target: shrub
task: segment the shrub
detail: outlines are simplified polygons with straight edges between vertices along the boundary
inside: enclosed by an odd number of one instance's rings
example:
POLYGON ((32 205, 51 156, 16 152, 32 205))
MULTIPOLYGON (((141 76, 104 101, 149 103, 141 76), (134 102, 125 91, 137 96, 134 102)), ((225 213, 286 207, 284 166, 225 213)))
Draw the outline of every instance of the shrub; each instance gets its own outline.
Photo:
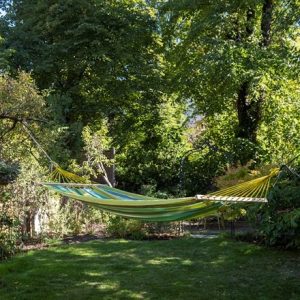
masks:
POLYGON ((13 255, 18 251, 20 242, 19 226, 19 222, 17 219, 13 219, 1 212, 0 217, 0 260, 7 258, 13 255))
POLYGON ((66 235, 71 235, 83 233, 93 233, 94 227, 93 225, 97 224, 101 224, 104 220, 103 219, 102 212, 94 208, 84 204, 78 201, 69 201, 63 198, 62 197, 60 204, 60 208, 54 211, 50 218, 48 225, 48 229, 52 237, 60 238, 66 235))
POLYGON ((144 223, 138 220, 131 219, 127 219, 117 216, 110 216, 107 225, 106 229, 108 234, 113 237, 120 238, 128 238, 137 240, 144 239, 146 236, 146 232, 144 223))
MULTIPOLYGON (((270 246, 278 246, 289 249, 300 249, 300 181, 286 173, 282 173, 281 179, 270 191, 268 197, 268 204, 250 204, 244 207, 246 210, 246 217, 254 227, 256 231, 252 234, 252 239, 270 246)), ((217 185, 221 188, 225 188, 263 175, 269 172, 269 166, 259 170, 250 170, 246 167, 240 167, 228 170, 227 174, 217 179, 217 185)), ((222 207, 221 212, 224 217, 228 219, 236 219, 243 216, 245 211, 243 208, 241 211, 241 205, 236 204, 231 206, 222 207), (239 210, 244 213, 239 214, 239 210), (229 218, 225 215, 229 213, 229 218)), ((250 241, 249 233, 248 236, 238 238, 250 241)))
POLYGON ((285 178, 282 182, 278 183, 271 191, 269 195, 269 201, 268 205, 260 206, 254 206, 249 212, 250 219, 256 226, 258 233, 263 239, 266 244, 272 246, 278 246, 286 248, 300 249, 300 188, 299 181, 285 178))
POLYGON ((4 259, 13 255, 19 249, 18 245, 21 243, 20 224, 19 220, 14 211, 10 206, 10 200, 11 196, 10 193, 4 192, 0 192, 0 260, 4 259))

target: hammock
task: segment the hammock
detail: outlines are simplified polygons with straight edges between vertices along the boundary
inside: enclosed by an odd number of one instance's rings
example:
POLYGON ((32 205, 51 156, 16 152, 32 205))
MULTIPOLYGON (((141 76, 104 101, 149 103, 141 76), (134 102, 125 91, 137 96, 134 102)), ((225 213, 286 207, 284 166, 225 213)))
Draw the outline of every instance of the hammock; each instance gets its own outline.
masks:
POLYGON ((101 184, 87 184, 83 178, 64 170, 57 166, 53 172, 52 177, 60 182, 42 183, 45 187, 64 196, 74 199, 108 212, 125 217, 137 219, 145 221, 176 221, 217 215, 219 207, 227 203, 248 203, 255 202, 262 203, 267 202, 267 196, 272 178, 278 175, 280 168, 272 169, 268 175, 258 178, 215 192, 204 195, 197 195, 192 197, 165 199, 159 199, 128 192, 101 184))
MULTIPOLYGON (((282 167, 286 167, 290 172, 292 171, 286 164, 279 168, 272 169, 268 175, 258 178, 215 192, 204 195, 196 195, 192 197, 168 199, 158 199, 128 192, 100 184, 87 184, 85 179, 62 169, 53 161, 37 140, 31 131, 27 123, 23 120, 22 124, 24 129, 32 140, 55 168, 51 175, 55 182, 49 183, 41 183, 47 188, 62 195, 82 202, 111 213, 122 216, 147 221, 173 221, 211 216, 217 215, 219 207, 228 203, 262 203, 267 202, 267 196, 270 186, 271 179, 279 174, 282 167)), ((295 160, 298 156, 297 155, 290 163, 295 160)))

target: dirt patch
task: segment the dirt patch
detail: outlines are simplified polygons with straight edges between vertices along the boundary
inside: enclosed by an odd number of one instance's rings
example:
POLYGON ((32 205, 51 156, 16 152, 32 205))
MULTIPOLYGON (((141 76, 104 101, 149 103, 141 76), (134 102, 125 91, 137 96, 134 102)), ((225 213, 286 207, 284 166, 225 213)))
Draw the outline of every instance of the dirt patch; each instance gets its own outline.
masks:
POLYGON ((62 244, 76 244, 90 241, 95 240, 107 238, 107 237, 104 233, 100 232, 99 233, 91 234, 81 234, 74 236, 68 236, 63 238, 62 240, 62 244))
POLYGON ((31 239, 25 242, 21 245, 20 244, 20 248, 22 252, 26 252, 32 250, 37 250, 49 248, 49 247, 67 244, 77 244, 95 240, 108 238, 107 237, 103 232, 98 232, 94 234, 80 234, 73 236, 73 235, 63 237, 62 239, 57 239, 59 240, 50 243, 45 242, 40 239, 31 239))
MULTIPOLYGON (((221 229, 220 230, 219 225, 214 219, 213 222, 207 222, 204 228, 203 224, 202 226, 197 223, 185 222, 182 223, 182 227, 180 232, 174 233, 154 233, 149 235, 144 238, 144 240, 169 240, 181 238, 184 236, 190 236, 196 238, 212 238, 218 236, 218 234, 226 232, 230 233, 232 229, 229 222, 226 227, 221 229)), ((22 252, 25 251, 44 249, 54 246, 62 245, 67 244, 78 244, 94 240, 101 240, 111 238, 105 233, 105 229, 103 226, 99 226, 94 234, 82 234, 66 236, 54 242, 46 242, 40 239, 32 239, 25 242, 20 247, 22 252)), ((251 228, 248 223, 244 222, 235 222, 234 232, 238 233, 251 231, 251 228)))

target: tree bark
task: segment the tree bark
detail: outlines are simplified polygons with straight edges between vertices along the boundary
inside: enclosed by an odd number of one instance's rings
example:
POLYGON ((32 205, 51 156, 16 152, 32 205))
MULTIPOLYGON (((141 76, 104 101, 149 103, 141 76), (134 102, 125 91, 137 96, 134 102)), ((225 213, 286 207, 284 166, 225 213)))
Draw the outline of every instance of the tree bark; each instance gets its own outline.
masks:
POLYGON ((249 96, 249 86, 251 82, 247 81, 242 84, 238 93, 238 97, 237 99, 236 106, 238 114, 238 127, 236 135, 238 138, 242 138, 246 139, 255 144, 257 143, 257 131, 258 127, 261 117, 261 107, 263 100, 263 96, 258 99, 250 101, 249 96))
POLYGON ((271 41, 271 27, 272 19, 273 7, 274 5, 273 0, 265 0, 263 6, 262 10, 261 29, 262 38, 261 45, 264 47, 266 47, 270 45, 271 41))
MULTIPOLYGON (((238 116, 238 125, 236 133, 236 137, 245 139, 251 142, 255 145, 257 144, 257 134, 259 123, 261 119, 261 115, 262 105, 265 100, 265 96, 263 90, 259 97, 255 99, 251 99, 249 91, 251 80, 250 79, 243 82, 240 87, 237 98, 236 105, 237 112, 238 116)), ((271 23, 272 25, 273 0, 265 0, 262 8, 261 29, 261 33, 262 37, 261 39, 260 46, 265 48, 269 46, 271 42, 271 23)), ((246 38, 253 34, 254 30, 248 25, 253 24, 252 20, 255 16, 253 11, 249 10, 247 13, 246 38)), ((243 157, 244 163, 255 157, 255 150, 248 152, 248 157, 243 157)))

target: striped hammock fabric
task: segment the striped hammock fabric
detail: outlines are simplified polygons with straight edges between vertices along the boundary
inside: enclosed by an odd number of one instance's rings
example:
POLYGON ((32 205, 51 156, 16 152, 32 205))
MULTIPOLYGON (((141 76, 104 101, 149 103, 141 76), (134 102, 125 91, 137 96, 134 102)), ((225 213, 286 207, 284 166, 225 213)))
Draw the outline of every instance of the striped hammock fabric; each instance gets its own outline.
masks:
POLYGON ((253 202, 267 202, 266 198, 270 185, 271 179, 279 173, 279 169, 273 169, 268 175, 221 190, 216 192, 205 195, 197 195, 193 197, 164 199, 158 199, 128 192, 105 185, 97 184, 85 184, 83 178, 61 169, 57 167, 52 174, 54 178, 60 181, 64 181, 64 183, 42 183, 45 187, 64 196, 74 199, 93 206, 99 209, 124 217, 137 219, 145 221, 161 221, 165 222, 207 217, 216 215, 220 207, 227 203, 237 203, 242 202, 246 203, 253 202))

